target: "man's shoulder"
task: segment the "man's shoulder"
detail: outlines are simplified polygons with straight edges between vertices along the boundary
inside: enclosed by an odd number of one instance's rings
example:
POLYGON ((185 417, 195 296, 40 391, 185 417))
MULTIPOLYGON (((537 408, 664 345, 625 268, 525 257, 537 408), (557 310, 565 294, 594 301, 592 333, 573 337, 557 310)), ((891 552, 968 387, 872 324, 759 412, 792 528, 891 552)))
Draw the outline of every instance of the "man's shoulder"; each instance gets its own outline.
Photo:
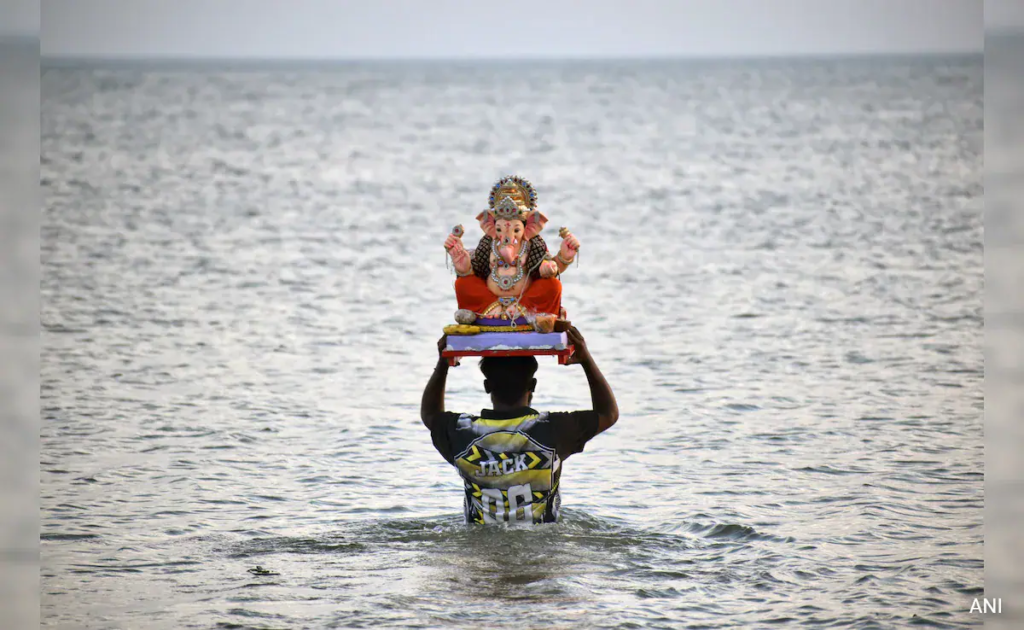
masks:
POLYGON ((479 419, 479 416, 465 412, 458 412, 446 411, 441 412, 434 416, 431 425, 434 430, 442 430, 446 429, 457 430, 461 428, 466 428, 479 419))
POLYGON ((559 452, 562 457, 566 458, 575 453, 583 452, 585 444, 597 434, 599 426, 599 416, 595 410, 576 410, 574 411, 555 411, 548 414, 549 422, 558 438, 559 452))
POLYGON ((430 418, 429 426, 434 430, 450 425, 457 421, 462 415, 458 412, 442 411, 437 413, 430 418))
POLYGON ((596 428, 599 422, 599 417, 596 411, 592 410, 567 410, 565 411, 555 411, 547 412, 546 417, 548 423, 556 427, 556 430, 581 431, 586 434, 590 434, 587 440, 596 433, 596 428))
POLYGON ((448 420, 450 421, 457 420, 464 417, 475 417, 470 414, 463 412, 444 411, 437 414, 434 418, 441 420, 448 420))
POLYGON ((589 416, 591 414, 597 414, 592 410, 562 410, 558 411, 552 411, 544 412, 549 419, 553 421, 561 420, 571 418, 577 418, 589 416))

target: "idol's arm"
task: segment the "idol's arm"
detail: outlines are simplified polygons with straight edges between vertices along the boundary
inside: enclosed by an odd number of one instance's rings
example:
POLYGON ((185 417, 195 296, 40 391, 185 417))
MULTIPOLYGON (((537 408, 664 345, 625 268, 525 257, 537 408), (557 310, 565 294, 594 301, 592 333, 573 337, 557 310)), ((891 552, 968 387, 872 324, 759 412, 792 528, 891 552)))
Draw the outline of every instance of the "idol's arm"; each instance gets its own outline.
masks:
POLYGON ((446 345, 446 336, 442 336, 438 343, 439 355, 437 364, 424 390, 421 401, 421 420, 426 427, 430 429, 434 418, 445 411, 444 399, 446 384, 446 379, 449 367, 447 359, 441 357, 440 353, 446 345))
POLYGON ((558 274, 564 273, 570 266, 572 262, 572 259, 569 259, 567 263, 563 260, 560 260, 556 254, 556 257, 551 260, 554 264, 558 274))
POLYGON ((541 264, 539 271, 541 277, 546 278, 554 277, 563 273, 570 267, 574 259, 575 253, 570 258, 563 258, 561 250, 557 254, 545 260, 541 264))

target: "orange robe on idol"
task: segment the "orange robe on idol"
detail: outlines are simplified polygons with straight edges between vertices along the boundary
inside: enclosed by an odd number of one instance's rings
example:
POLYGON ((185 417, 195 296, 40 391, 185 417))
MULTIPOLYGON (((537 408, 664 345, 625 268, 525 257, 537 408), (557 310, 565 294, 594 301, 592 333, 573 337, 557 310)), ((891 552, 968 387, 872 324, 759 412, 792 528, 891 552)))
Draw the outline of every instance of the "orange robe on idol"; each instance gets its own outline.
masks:
MULTIPOLYGON (((559 315, 562 286, 558 278, 534 278, 519 300, 519 305, 528 312, 547 313, 559 315)), ((456 295, 459 309, 466 309, 478 314, 482 314, 498 301, 498 297, 491 292, 486 281, 475 274, 457 277, 455 284, 456 295)))

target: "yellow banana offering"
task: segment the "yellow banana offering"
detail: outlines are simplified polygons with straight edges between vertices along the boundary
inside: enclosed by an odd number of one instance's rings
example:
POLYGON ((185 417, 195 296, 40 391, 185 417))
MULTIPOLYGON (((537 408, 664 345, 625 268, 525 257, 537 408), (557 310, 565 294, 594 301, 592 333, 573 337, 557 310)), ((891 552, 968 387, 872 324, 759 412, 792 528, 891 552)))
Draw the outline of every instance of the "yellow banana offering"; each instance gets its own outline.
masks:
POLYGON ((505 326, 485 326, 465 324, 449 325, 444 327, 443 332, 449 335, 471 335, 486 332, 529 332, 534 331, 533 326, 529 325, 505 326))

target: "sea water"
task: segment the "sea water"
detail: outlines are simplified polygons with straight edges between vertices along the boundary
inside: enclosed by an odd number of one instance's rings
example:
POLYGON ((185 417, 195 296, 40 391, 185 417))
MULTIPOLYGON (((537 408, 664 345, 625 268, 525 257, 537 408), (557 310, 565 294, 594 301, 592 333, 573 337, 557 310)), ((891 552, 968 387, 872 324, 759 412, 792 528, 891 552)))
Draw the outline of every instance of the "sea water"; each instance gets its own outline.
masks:
MULTIPOLYGON (((43 623, 52 628, 693 627, 976 625, 967 610, 982 591, 982 59, 972 56, 753 61, 348 63, 329 66, 49 67, 42 76, 42 336, 41 519, 43 623), (621 419, 564 464, 562 523, 525 529, 463 525, 459 477, 434 450, 418 415, 420 395, 437 359, 437 341, 457 307, 442 244, 453 224, 464 224, 472 248, 491 183, 509 173, 535 183, 551 249, 564 225, 582 241, 580 259, 563 276, 564 305, 617 395, 621 419)), ((583 370, 541 357, 534 407, 547 410, 590 408, 583 370)), ((475 361, 464 361, 448 375, 447 409, 475 412, 489 405, 475 361)))

